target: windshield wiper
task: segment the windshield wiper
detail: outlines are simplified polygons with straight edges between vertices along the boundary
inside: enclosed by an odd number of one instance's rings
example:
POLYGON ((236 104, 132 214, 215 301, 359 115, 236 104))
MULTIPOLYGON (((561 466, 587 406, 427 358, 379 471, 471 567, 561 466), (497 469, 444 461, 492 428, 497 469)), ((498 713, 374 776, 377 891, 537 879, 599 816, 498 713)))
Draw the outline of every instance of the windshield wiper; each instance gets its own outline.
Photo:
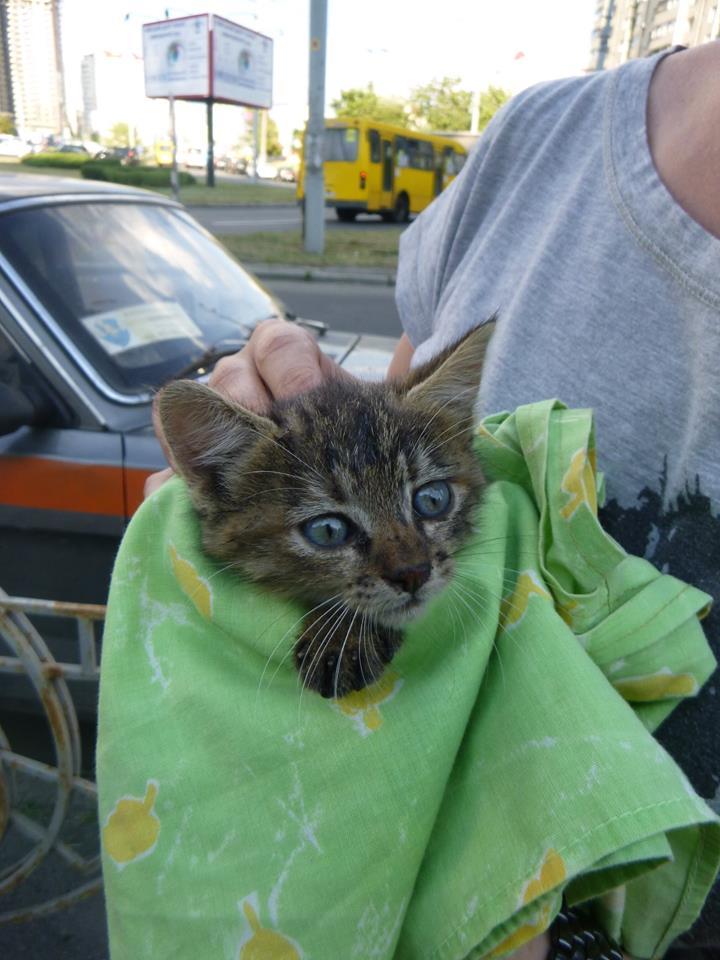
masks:
POLYGON ((193 374, 206 372, 207 368, 212 366, 224 357, 234 354, 247 343, 247 338, 227 338, 209 347, 177 372, 172 375, 169 380, 183 379, 193 374))

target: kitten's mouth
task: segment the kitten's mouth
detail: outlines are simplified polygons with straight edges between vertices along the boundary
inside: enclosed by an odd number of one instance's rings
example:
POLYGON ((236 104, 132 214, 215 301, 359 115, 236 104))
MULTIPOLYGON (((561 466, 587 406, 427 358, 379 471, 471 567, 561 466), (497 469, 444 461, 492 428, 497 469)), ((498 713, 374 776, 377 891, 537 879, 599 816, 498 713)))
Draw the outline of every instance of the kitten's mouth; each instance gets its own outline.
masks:
POLYGON ((425 596, 412 596, 402 599, 397 605, 383 611, 378 618, 384 625, 397 628, 405 625, 420 616, 424 610, 429 598, 425 596))

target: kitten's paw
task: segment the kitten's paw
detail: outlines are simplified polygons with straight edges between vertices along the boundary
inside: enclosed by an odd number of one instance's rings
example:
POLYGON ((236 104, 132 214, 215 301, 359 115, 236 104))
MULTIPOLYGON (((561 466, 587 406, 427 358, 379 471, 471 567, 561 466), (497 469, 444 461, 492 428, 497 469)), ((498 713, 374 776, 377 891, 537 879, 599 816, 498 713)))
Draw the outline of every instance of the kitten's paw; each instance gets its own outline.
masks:
POLYGON ((338 630, 338 636, 327 637, 322 627, 312 622, 301 634, 301 639, 294 649, 294 658, 303 686, 316 691, 325 698, 341 698, 351 692, 361 690, 377 681, 401 644, 402 636, 399 632, 385 628, 378 628, 370 634, 366 629, 361 635, 359 630, 338 630))

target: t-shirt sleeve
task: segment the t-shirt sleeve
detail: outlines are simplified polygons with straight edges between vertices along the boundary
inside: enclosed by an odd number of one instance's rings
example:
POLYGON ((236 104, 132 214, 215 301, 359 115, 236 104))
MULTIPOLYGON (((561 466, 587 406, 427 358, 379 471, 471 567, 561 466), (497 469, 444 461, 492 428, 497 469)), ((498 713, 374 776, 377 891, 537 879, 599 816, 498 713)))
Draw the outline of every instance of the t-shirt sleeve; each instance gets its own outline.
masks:
POLYGON ((515 104, 514 100, 497 113, 473 148, 460 174, 422 213, 400 237, 399 258, 395 296, 400 319, 405 332, 415 348, 433 335, 436 311, 442 291, 445 268, 459 221, 466 206, 468 192, 482 174, 485 159, 495 140, 501 133, 507 117, 515 104))
MULTIPOLYGON (((496 114, 472 150, 460 174, 422 213, 400 237, 399 259, 395 298, 402 326, 416 352, 414 363, 423 362, 460 337, 479 322, 478 316, 448 316, 442 312, 443 300, 454 270, 458 268, 474 238, 482 231, 490 197, 499 195, 512 184, 522 152, 531 149, 532 137, 544 136, 535 120, 539 104, 554 97, 558 88, 558 81, 530 88, 516 96, 496 114), (437 328, 439 316, 443 316, 442 329, 437 328)), ((497 270, 497 263, 488 267, 497 270)))

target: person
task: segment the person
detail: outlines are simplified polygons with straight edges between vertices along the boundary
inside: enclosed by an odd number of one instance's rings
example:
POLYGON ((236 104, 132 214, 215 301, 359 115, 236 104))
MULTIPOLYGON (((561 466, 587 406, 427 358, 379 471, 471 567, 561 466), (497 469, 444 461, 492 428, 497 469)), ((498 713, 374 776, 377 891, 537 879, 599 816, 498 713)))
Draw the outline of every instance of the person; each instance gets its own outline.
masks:
MULTIPOLYGON (((607 476, 607 500, 601 514, 605 528, 630 552, 643 555, 664 570, 720 598, 720 193, 716 188, 720 125, 709 121, 720 114, 720 41, 687 50, 679 48, 605 72, 539 85, 515 97, 491 122, 459 176, 401 236, 396 298, 404 330, 387 375, 400 376, 497 312, 499 319, 487 361, 478 405, 484 414, 549 397, 594 409, 601 468, 607 476)), ((209 385, 236 401, 262 411, 271 399, 309 389, 338 372, 305 331, 279 320, 259 326, 244 351, 217 364, 209 385)), ((715 674, 698 696, 679 707, 660 729, 659 738, 686 773, 694 788, 720 813, 719 710, 715 674)), ((720 942, 720 895, 717 885, 696 925, 671 951, 680 960, 716 956, 720 942)), ((547 934, 521 948, 516 960, 541 960, 549 953, 547 934)), ((716 657, 720 655, 720 617, 716 610, 706 619, 706 631, 716 657)), ((164 478, 157 475, 148 482, 149 492, 164 478)))

